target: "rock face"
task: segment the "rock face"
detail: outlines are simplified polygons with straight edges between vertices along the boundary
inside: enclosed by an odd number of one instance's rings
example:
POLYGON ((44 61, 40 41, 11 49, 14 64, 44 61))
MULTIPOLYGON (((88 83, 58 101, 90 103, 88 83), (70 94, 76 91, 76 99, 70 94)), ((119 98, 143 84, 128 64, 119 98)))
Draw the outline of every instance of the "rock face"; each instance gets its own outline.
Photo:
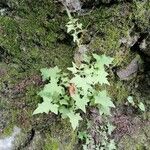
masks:
MULTIPOLYGON (((33 150, 65 150, 80 149, 76 146, 77 140, 77 136, 76 132, 73 132, 68 121, 61 119, 53 114, 32 116, 33 112, 41 100, 37 94, 43 86, 40 76, 40 68, 58 66, 64 70, 68 67, 70 67, 75 55, 75 60, 81 63, 83 54, 86 52, 92 53, 105 54, 114 58, 114 63, 112 67, 109 71, 109 76, 110 86, 108 87, 108 91, 111 97, 118 103, 124 104, 128 96, 131 95, 137 100, 142 100, 145 105, 149 105, 150 92, 149 91, 150 87, 149 62, 148 64, 142 56, 146 70, 146 71, 135 76, 129 81, 122 81, 137 72, 139 65, 135 58, 138 52, 130 50, 130 47, 134 45, 139 38, 140 33, 147 32, 149 25, 150 9, 149 0, 142 1, 138 0, 137 1, 123 0, 60 0, 72 10, 73 16, 76 16, 76 11, 80 11, 81 9, 90 9, 90 13, 78 17, 79 20, 87 30, 87 38, 85 34, 85 42, 78 50, 72 41, 72 37, 66 32, 66 24, 68 21, 67 15, 61 11, 59 4, 53 2, 59 0, 24 0, 20 2, 20 0, 1 0, 0 3, 0 84, 0 136, 8 137, 12 135, 14 126, 18 126, 22 132, 18 135, 18 139, 14 142, 17 149, 26 150, 30 149, 33 150), (117 73, 120 79, 116 78, 113 68, 124 68, 117 73), (140 89, 134 88, 137 83, 140 89), (134 38, 132 39, 128 38, 129 35, 134 38), (62 38, 59 37, 63 34, 62 38)), ((141 47, 141 51, 149 58, 150 54, 150 38, 149 36, 145 38, 145 45, 141 47)), ((142 146, 149 143, 144 139, 142 146)), ((138 115, 142 112, 138 112, 133 115, 138 115)), ((133 136, 134 142, 136 142, 135 138, 133 136)), ((126 146, 125 142, 121 142, 126 146)), ((131 150, 130 148, 125 148, 131 150)))

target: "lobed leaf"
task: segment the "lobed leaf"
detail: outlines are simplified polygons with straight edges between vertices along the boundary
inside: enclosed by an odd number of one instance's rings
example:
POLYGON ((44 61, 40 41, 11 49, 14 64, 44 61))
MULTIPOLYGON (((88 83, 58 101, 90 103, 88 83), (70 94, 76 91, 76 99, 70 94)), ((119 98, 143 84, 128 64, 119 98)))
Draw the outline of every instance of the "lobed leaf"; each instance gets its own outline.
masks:
POLYGON ((75 113, 72 111, 66 115, 69 117, 71 125, 72 125, 73 130, 75 130, 79 125, 79 121, 82 120, 82 119, 79 113, 75 113))
POLYGON ((143 103, 141 101, 138 105, 138 107, 139 107, 141 111, 145 111, 145 107, 143 103))
POLYGON ((77 95, 72 96, 72 97, 75 101, 75 103, 77 107, 78 108, 82 110, 82 111, 86 113, 86 107, 89 101, 89 99, 85 97, 81 98, 80 96, 76 94, 77 95))
POLYGON ((49 78, 54 79, 59 77, 58 73, 59 74, 61 70, 56 66, 56 67, 48 69, 49 68, 44 68, 40 70, 42 74, 42 77, 44 81, 49 79, 51 79, 49 78))
POLYGON ((56 114, 58 114, 58 108, 59 106, 55 104, 53 104, 49 101, 48 100, 44 100, 40 105, 39 103, 37 108, 33 113, 33 115, 41 113, 45 113, 44 112, 48 114, 49 112, 50 111, 56 114))

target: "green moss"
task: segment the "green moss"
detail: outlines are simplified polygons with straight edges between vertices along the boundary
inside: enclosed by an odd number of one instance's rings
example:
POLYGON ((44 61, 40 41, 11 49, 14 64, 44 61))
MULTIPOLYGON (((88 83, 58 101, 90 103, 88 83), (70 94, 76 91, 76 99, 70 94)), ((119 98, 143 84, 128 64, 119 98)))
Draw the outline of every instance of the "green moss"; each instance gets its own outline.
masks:
POLYGON ((129 48, 125 46, 121 46, 121 39, 123 38, 127 38, 128 40, 133 24, 132 20, 133 18, 131 17, 132 13, 130 9, 128 9, 132 6, 128 5, 114 5, 108 8, 106 7, 101 7, 100 9, 96 9, 88 16, 82 18, 80 19, 84 22, 82 23, 89 28, 88 30, 94 34, 94 37, 90 43, 89 47, 92 52, 96 52, 101 54, 105 53, 105 54, 113 57, 114 59, 114 65, 121 66, 119 65, 124 66, 130 63, 131 61, 135 56, 135 54, 131 52, 129 48))
POLYGON ((8 126, 3 130, 3 132, 2 136, 5 137, 10 136, 13 132, 14 125, 10 123, 11 124, 6 125, 8 126))
MULTIPOLYGON (((14 21, 15 20, 11 18, 6 16, 5 17, 1 16, 0 17, 0 24, 2 32, 0 32, 1 34, 0 39, 1 47, 4 47, 2 48, 7 49, 7 52, 13 54, 11 55, 16 55, 18 54, 13 52, 16 50, 19 50, 19 44, 20 45, 19 41, 18 32, 18 23, 14 21)), ((19 53, 21 51, 18 51, 18 52, 19 53)))
POLYGON ((63 121, 54 122, 53 125, 50 126, 50 134, 46 133, 46 138, 45 143, 44 150, 56 150, 60 149, 65 150, 72 150, 74 147, 76 139, 76 132, 74 132, 70 126, 70 123, 66 120, 61 120, 63 121))
POLYGON ((60 24, 65 27, 66 17, 55 16, 59 12, 57 7, 54 2, 46 0, 40 1, 38 2, 34 0, 31 4, 26 0, 20 3, 19 1, 15 0, 11 2, 10 7, 15 8, 13 16, 0 16, 0 24, 2 32, 1 31, 0 41, 1 45, 5 51, 9 54, 11 62, 18 64, 21 69, 31 72, 38 70, 44 67, 49 66, 60 65, 61 67, 67 64, 71 64, 71 59, 73 55, 72 47, 68 45, 57 45, 57 39, 59 35, 60 29, 60 24))
POLYGON ((149 23, 150 23, 149 19, 150 15, 150 4, 148 0, 144 1, 140 2, 142 1, 134 1, 134 2, 131 8, 132 8, 132 17, 137 27, 137 30, 135 31, 140 32, 146 32, 149 27, 149 23))
POLYGON ((47 134, 46 137, 45 141, 45 145, 43 149, 44 150, 58 150, 59 148, 59 144, 57 140, 52 138, 47 134))
POLYGON ((36 86, 32 82, 27 85, 24 90, 16 94, 12 93, 19 88, 20 84, 24 85, 23 81, 35 75, 40 76, 40 69, 46 67, 50 67, 57 66, 65 70, 71 63, 73 56, 73 49, 71 43, 70 45, 63 43, 58 43, 57 39, 60 33, 61 33, 60 24, 65 28, 66 16, 62 17, 59 14, 59 9, 53 1, 45 0, 39 1, 33 0, 31 3, 27 0, 21 2, 18 0, 13 0, 9 1, 9 5, 13 10, 13 15, 9 13, 3 16, 0 16, 0 32, 0 46, 3 48, 4 52, 7 56, 1 61, 6 62, 8 61, 8 65, 4 64, 7 72, 4 76, 0 78, 0 87, 2 87, 2 90, 6 91, 5 84, 9 84, 8 85, 9 90, 6 96, 6 99, 9 99, 9 106, 12 113, 13 119, 10 119, 13 124, 17 123, 17 125, 27 129, 30 128, 30 123, 33 118, 32 113, 36 107, 40 99, 37 95, 38 91, 40 91, 40 87, 36 86))
POLYGON ((123 36, 127 35, 128 31, 130 28, 127 20, 128 20, 130 14, 125 14, 127 15, 122 14, 125 13, 122 11, 129 11, 124 9, 128 9, 123 7, 125 7, 126 6, 118 5, 115 5, 109 8, 107 8, 103 7, 99 9, 95 9, 89 16, 83 18, 83 22, 86 27, 87 25, 93 29, 91 30, 95 30, 98 33, 100 33, 100 37, 99 41, 96 42, 100 44, 99 45, 98 47, 96 46, 98 48, 103 52, 114 50, 114 51, 118 49, 119 47, 119 40, 121 36, 123 36), (93 24, 94 22, 94 26, 93 24))
POLYGON ((118 83, 116 80, 116 83, 110 83, 110 86, 108 86, 108 91, 109 95, 113 98, 111 99, 115 99, 115 101, 119 103, 123 103, 127 98, 130 94, 130 93, 127 88, 126 88, 122 82, 118 81, 118 83))

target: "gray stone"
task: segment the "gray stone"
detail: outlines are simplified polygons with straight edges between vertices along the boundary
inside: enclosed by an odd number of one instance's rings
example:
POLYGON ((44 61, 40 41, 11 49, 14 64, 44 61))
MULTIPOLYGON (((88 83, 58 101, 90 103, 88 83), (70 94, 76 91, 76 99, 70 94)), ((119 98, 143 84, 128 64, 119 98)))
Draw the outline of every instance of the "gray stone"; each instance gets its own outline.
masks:
POLYGON ((0 139, 0 150, 12 150, 13 146, 13 143, 16 137, 20 132, 21 131, 20 128, 16 127, 15 126, 12 134, 13 135, 11 135, 8 137, 7 137, 0 139))
POLYGON ((118 71, 117 72, 118 77, 122 80, 126 80, 130 79, 131 75, 135 74, 136 73, 137 73, 139 66, 138 64, 139 60, 137 57, 135 58, 134 58, 128 66, 124 69, 122 69, 118 71))

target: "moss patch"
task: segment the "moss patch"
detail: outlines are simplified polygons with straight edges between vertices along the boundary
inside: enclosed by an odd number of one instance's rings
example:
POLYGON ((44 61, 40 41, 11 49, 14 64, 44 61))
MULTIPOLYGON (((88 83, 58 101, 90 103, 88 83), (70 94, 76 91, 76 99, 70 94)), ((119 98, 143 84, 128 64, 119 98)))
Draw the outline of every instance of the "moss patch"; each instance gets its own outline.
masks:
POLYGON ((60 149, 65 150, 72 150, 74 147, 76 139, 76 132, 73 131, 70 125, 67 120, 62 120, 57 122, 54 122, 52 126, 51 124, 50 131, 49 135, 47 132, 46 137, 45 143, 44 150, 56 150, 60 149))

